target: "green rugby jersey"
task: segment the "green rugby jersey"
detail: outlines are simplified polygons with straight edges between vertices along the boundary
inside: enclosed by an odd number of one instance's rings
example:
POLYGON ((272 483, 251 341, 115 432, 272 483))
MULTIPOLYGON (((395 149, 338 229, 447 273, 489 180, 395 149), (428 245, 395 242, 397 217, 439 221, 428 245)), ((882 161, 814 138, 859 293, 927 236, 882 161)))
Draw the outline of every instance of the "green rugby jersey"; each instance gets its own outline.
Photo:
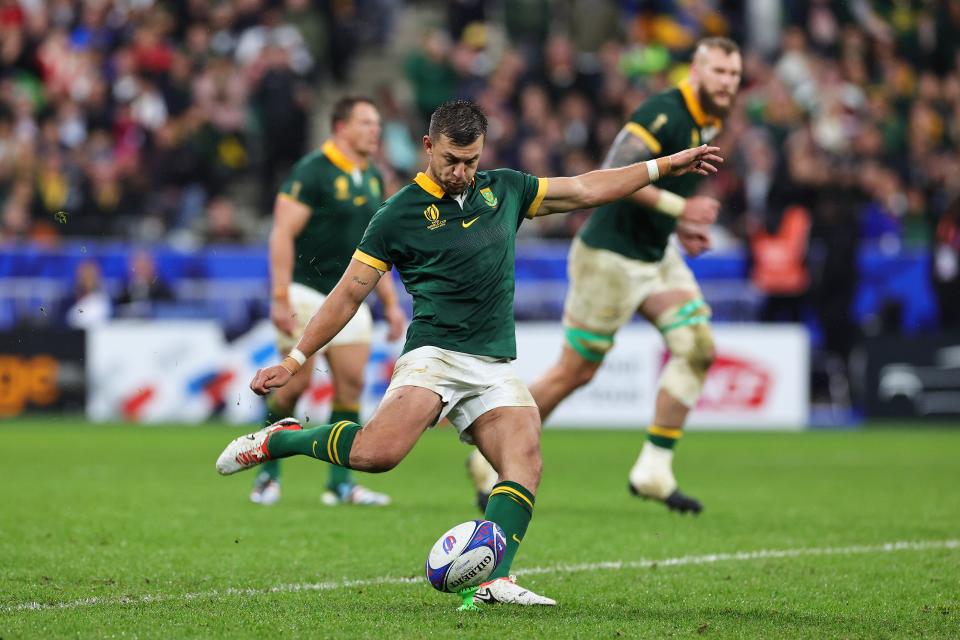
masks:
POLYGON ((407 332, 404 353, 423 346, 432 346, 470 354, 512 359, 516 357, 515 328, 513 310, 515 279, 515 240, 517 231, 524 218, 536 216, 547 189, 547 180, 507 169, 478 172, 464 196, 462 206, 424 173, 419 173, 414 181, 391 197, 374 216, 353 258, 384 272, 395 265, 407 290, 413 296, 413 317, 407 332))
MULTIPOLYGON (((685 80, 675 87, 650 98, 635 111, 625 126, 628 131, 640 138, 656 157, 666 156, 713 140, 720 130, 720 121, 706 116, 692 88, 685 80)), ((590 247, 610 250, 635 260, 654 262, 662 259, 670 235, 676 227, 676 218, 628 200, 621 200, 598 208, 579 231, 579 238, 590 247)), ((664 177, 657 181, 656 186, 685 197, 693 196, 703 176, 694 173, 676 177, 664 177)))
POLYGON ((281 195, 308 206, 311 212, 308 222, 295 239, 292 281, 308 286, 327 295, 340 279, 371 218, 382 202, 383 181, 379 171, 371 164, 356 166, 329 140, 320 148, 308 154, 296 163, 279 191, 281 195))

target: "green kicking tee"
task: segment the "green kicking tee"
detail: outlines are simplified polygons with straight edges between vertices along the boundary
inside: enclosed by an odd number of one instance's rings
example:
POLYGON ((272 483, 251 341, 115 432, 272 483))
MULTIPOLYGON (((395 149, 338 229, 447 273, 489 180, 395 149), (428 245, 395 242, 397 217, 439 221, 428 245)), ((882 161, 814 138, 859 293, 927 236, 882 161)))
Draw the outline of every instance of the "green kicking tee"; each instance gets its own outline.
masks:
MULTIPOLYGON (((713 140, 719 132, 721 123, 705 114, 692 87, 686 82, 652 97, 637 109, 626 124, 625 129, 642 140, 654 157, 666 156, 713 140)), ((578 234, 582 241, 593 248, 606 249, 635 260, 654 262, 662 260, 669 237, 676 227, 677 219, 671 216, 629 200, 621 200, 600 207, 591 215, 578 234)), ((655 185, 684 197, 693 196, 703 176, 694 172, 680 176, 661 178, 655 185)))
POLYGON ((413 182, 393 195, 374 216, 353 257, 381 271, 396 267, 407 290, 413 296, 413 317, 407 332, 404 353, 423 346, 432 346, 474 355, 513 359, 517 356, 513 305, 515 282, 515 242, 517 230, 525 217, 535 217, 547 191, 547 180, 508 169, 477 172, 471 185, 458 199, 449 195, 425 173, 419 173, 413 182))
POLYGON ((290 174, 281 186, 280 195, 310 207, 310 216, 305 226, 295 239, 292 281, 312 288, 327 295, 339 280, 348 265, 352 255, 373 215, 382 203, 383 181, 379 171, 370 164, 363 166, 354 165, 330 140, 320 148, 306 155, 295 164, 290 174))

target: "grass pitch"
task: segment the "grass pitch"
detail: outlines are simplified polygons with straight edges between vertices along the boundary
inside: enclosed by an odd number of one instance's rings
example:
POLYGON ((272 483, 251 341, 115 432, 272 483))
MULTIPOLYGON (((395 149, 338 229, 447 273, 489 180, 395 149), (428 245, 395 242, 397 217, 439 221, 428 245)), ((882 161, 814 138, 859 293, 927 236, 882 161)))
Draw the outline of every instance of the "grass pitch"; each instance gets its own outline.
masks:
POLYGON ((5 490, 0 511, 0 638, 102 637, 213 638, 274 637, 346 638, 467 637, 617 638, 622 637, 958 637, 960 626, 960 429, 891 428, 795 434, 692 433, 681 443, 675 468, 683 488, 706 503, 702 517, 681 517, 627 495, 625 477, 643 439, 638 432, 545 431, 545 473, 533 522, 514 566, 524 584, 559 601, 557 608, 491 607, 480 612, 457 613, 457 597, 434 592, 420 577, 429 546, 449 526, 477 516, 463 465, 467 451, 448 428, 430 431, 397 470, 362 481, 392 494, 396 503, 387 509, 323 508, 318 499, 327 472, 321 463, 303 458, 285 462, 281 504, 262 508, 246 501, 252 474, 220 478, 212 465, 225 443, 241 431, 234 428, 91 426, 76 419, 19 421, 3 426, 5 490))

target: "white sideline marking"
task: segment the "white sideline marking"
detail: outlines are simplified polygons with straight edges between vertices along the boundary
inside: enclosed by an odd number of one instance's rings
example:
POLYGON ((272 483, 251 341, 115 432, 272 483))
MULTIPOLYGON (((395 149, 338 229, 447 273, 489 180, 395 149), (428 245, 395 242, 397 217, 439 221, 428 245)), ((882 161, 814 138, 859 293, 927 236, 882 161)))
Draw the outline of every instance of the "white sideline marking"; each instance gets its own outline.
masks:
MULTIPOLYGON (((537 567, 515 571, 517 575, 532 575, 650 568, 710 564, 729 561, 740 562, 767 559, 793 558, 807 556, 848 555, 960 548, 960 539, 937 541, 902 541, 873 545, 858 545, 839 547, 805 548, 748 551, 685 556, 655 560, 618 561, 537 567)), ((422 576, 411 578, 384 576, 379 578, 294 584, 283 584, 268 588, 232 588, 180 594, 162 594, 139 596, 93 597, 69 601, 48 603, 30 602, 0 607, 0 613, 30 611, 70 609, 108 605, 145 604, 169 601, 189 601, 198 599, 321 591, 384 585, 400 585, 426 582, 422 576)))

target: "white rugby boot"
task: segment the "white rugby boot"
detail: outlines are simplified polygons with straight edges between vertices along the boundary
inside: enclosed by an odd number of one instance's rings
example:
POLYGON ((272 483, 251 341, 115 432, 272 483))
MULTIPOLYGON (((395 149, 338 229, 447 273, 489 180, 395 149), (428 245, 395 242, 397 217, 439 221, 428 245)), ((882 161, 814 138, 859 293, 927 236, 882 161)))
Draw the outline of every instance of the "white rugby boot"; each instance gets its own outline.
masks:
POLYGON ((671 511, 698 514, 704 509, 698 500, 679 491, 672 469, 673 451, 646 441, 636 462, 629 473, 628 490, 635 496, 657 500, 665 504, 671 511))
POLYGON ((386 506, 392 503, 391 497, 385 493, 377 492, 358 484, 352 484, 342 493, 329 489, 325 490, 321 497, 322 504, 329 506, 345 505, 368 506, 386 506))
POLYGON ((267 441, 272 433, 283 430, 299 430, 303 428, 295 418, 285 418, 258 431, 240 437, 230 442, 217 459, 216 468, 221 475, 229 475, 258 465, 270 459, 267 450, 267 441))
POLYGON ((250 501, 256 504, 267 506, 271 506, 279 502, 281 496, 280 483, 276 480, 268 476, 262 480, 258 478, 250 494, 250 501))
POLYGON ((525 606, 556 606, 556 601, 550 598, 539 595, 516 584, 516 576, 498 578, 481 584, 474 594, 474 604, 513 604, 525 606))

